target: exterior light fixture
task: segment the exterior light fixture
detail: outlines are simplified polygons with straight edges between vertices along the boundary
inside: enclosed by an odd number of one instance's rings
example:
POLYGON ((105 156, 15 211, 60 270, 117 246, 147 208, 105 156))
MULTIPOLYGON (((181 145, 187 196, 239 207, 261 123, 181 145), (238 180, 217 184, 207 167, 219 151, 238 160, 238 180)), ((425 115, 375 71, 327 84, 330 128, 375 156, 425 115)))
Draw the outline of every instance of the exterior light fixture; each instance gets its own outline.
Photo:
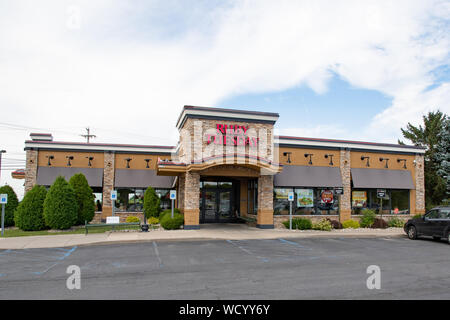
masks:
POLYGON ((52 155, 48 156, 45 157, 48 158, 48 166, 51 166, 51 160, 55 159, 54 158, 54 156, 52 155))
POLYGON ((380 162, 385 161, 386 161, 385 166, 385 168, 388 168, 388 164, 389 158, 385 158, 381 157, 379 159, 380 162))
POLYGON ((127 158, 125 159, 127 162, 126 168, 130 168, 130 165, 129 164, 132 159, 131 158, 127 158))
POLYGON ((287 156, 287 163, 291 163, 291 161, 290 157, 292 153, 293 152, 285 152, 284 151, 283 156, 287 156))
POLYGON ((75 159, 74 158, 73 156, 66 156, 66 157, 68 160, 67 166, 71 166, 71 160, 75 159))
POLYGON ((151 159, 144 159, 146 162, 146 168, 149 168, 149 161, 151 161, 151 159))
POLYGON ((406 163, 407 159, 397 159, 397 163, 400 163, 402 160, 404 164, 403 163, 403 168, 406 169, 407 169, 406 163))
POLYGON ((333 164, 333 154, 325 154, 325 159, 330 158, 330 163, 328 164, 332 166, 333 164))
POLYGON ((370 157, 368 156, 361 156, 361 160, 364 161, 366 159, 367 159, 366 166, 366 167, 370 167, 370 165, 369 161, 370 157))
POLYGON ((91 161, 95 158, 93 157, 86 157, 88 160, 88 166, 91 167, 92 166, 91 161))
POLYGON ((310 165, 314 164, 312 162, 312 158, 313 154, 305 153, 304 155, 306 159, 309 155, 309 160, 308 164, 310 165))

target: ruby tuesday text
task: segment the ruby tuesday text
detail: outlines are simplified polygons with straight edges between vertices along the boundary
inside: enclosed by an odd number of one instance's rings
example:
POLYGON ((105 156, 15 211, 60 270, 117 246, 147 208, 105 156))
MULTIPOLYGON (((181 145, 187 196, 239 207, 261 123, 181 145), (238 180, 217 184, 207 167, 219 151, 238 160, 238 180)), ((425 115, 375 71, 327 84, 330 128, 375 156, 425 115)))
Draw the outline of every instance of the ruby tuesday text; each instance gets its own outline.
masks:
POLYGON ((216 124, 216 133, 212 134, 206 134, 207 144, 212 143, 222 145, 226 145, 247 146, 245 145, 253 146, 257 146, 259 141, 259 137, 249 137, 247 134, 248 127, 237 125, 216 124))

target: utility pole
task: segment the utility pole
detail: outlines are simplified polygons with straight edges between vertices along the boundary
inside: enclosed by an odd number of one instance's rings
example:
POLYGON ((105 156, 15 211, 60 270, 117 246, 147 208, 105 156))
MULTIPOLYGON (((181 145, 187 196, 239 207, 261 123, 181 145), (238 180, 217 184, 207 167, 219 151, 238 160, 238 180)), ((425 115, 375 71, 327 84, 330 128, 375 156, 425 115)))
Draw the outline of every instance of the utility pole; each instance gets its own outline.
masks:
POLYGON ((7 150, 0 150, 0 177, 1 175, 1 166, 2 154, 7 152, 5 151, 7 150))
POLYGON ((89 143, 90 138, 95 138, 96 136, 97 135, 90 134, 90 128, 88 128, 90 127, 86 128, 87 134, 83 135, 80 135, 83 137, 87 139, 87 143, 89 143))

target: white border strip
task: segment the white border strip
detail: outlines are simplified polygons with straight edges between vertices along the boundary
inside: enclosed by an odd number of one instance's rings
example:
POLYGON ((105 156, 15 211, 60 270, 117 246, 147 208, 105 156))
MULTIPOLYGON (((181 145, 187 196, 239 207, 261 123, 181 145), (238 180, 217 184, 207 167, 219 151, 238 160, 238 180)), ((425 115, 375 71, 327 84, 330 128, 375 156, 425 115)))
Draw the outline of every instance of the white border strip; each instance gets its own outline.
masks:
POLYGON ((134 147, 132 146, 128 147, 114 146, 84 145, 59 144, 58 143, 44 144, 30 142, 26 142, 24 147, 34 148, 57 149, 65 149, 85 151, 94 150, 112 151, 131 152, 165 153, 169 154, 174 152, 175 148, 159 148, 155 147, 151 148, 139 147, 134 147))

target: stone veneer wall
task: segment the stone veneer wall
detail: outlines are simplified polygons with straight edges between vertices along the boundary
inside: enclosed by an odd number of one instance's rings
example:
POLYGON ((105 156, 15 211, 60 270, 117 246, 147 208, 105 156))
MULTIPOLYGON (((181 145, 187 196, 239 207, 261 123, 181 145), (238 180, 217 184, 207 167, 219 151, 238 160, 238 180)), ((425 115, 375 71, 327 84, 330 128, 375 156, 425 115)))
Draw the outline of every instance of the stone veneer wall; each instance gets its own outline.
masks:
POLYGON ((339 219, 341 222, 347 220, 351 218, 351 169, 350 150, 341 149, 340 154, 340 166, 341 176, 343 187, 343 193, 340 197, 339 201, 340 213, 339 219))
POLYGON ((37 179, 38 157, 38 151, 32 150, 27 150, 26 153, 26 159, 25 180, 25 193, 32 189, 32 188, 36 183, 37 179))
POLYGON ((196 229, 199 225, 199 212, 200 214, 199 205, 199 201, 200 179, 200 174, 195 172, 188 172, 185 174, 184 201, 184 206, 183 210, 184 214, 184 220, 185 228, 189 228, 189 226, 193 226, 196 229))
POLYGON ((416 213, 420 213, 421 214, 425 213, 425 196, 424 161, 424 156, 419 154, 415 156, 416 165, 415 172, 415 183, 416 191, 415 189, 416 200, 415 198, 416 204, 415 202, 416 213))
POLYGON ((273 227, 274 222, 273 217, 273 175, 261 175, 258 179, 258 199, 257 222, 257 226, 263 228, 268 228, 273 227))
POLYGON ((112 152, 104 152, 104 160, 103 183, 103 197, 102 214, 102 218, 106 218, 107 216, 111 216, 112 212, 111 192, 114 188, 115 166, 115 154, 112 152))
MULTIPOLYGON (((125 223, 128 216, 134 216, 139 218, 141 223, 145 222, 144 221, 144 217, 142 212, 115 212, 115 216, 118 216, 120 219, 120 223, 125 223)), ((100 211, 96 211, 93 220, 90 222, 91 224, 104 222, 106 218, 102 217, 102 212, 100 211)))

